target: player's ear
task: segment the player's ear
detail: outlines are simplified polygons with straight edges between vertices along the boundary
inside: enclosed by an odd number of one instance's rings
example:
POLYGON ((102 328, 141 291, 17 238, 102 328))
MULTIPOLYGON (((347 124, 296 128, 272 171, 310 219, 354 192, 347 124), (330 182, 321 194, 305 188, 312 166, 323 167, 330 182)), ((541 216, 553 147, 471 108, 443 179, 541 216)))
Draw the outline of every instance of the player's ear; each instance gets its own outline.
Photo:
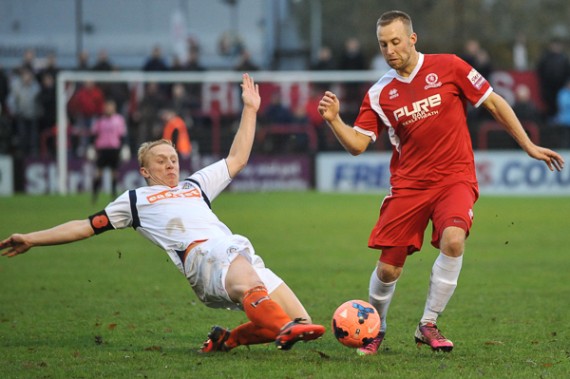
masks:
POLYGON ((418 38, 416 33, 412 33, 410 36, 410 40, 412 45, 414 45, 418 42, 417 41, 418 38))
POLYGON ((151 177, 150 176, 150 174, 147 169, 148 168, 142 167, 139 170, 140 174, 145 178, 151 177))

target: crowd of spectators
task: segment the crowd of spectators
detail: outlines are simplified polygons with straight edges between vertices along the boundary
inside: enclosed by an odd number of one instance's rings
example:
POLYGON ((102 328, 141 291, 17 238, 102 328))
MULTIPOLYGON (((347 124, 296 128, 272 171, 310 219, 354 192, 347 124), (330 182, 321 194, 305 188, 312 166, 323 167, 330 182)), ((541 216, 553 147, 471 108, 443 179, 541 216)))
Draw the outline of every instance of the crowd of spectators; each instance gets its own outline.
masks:
MULTIPOLYGON (((133 152, 141 142, 161 137, 164 129, 163 111, 168 110, 182 119, 192 135, 201 100, 201 86, 196 84, 166 84, 152 83, 140 84, 134 101, 132 86, 126 83, 104 83, 84 82, 75 84, 67 108, 69 120, 71 156, 84 158, 91 136, 91 125, 102 115, 105 100, 113 100, 119 113, 124 116, 128 126, 128 141, 133 152)), ((27 50, 23 56, 20 66, 10 71, 0 66, 0 153, 7 153, 19 158, 40 158, 53 157, 55 152, 56 97, 55 80, 59 68, 54 53, 38 60, 33 50, 27 50)), ((552 130, 570 130, 570 62, 562 40, 553 39, 547 46, 534 68, 539 82, 541 103, 532 100, 530 89, 522 85, 517 88, 514 108, 521 119, 552 130)), ((327 131, 315 110, 321 93, 326 87, 316 85, 311 90, 311 95, 306 105, 291 110, 282 103, 278 93, 272 95, 271 103, 260 119, 263 124, 305 125, 318 135, 317 150, 327 150, 339 148, 332 139, 327 138, 327 131)), ((367 57, 357 38, 348 38, 341 51, 335 53, 329 46, 323 46, 314 57, 307 62, 307 70, 375 70, 383 73, 389 68, 380 53, 367 57)), ((189 47, 186 62, 176 58, 166 59, 160 45, 153 46, 147 59, 141 63, 140 70, 163 72, 173 71, 200 72, 210 69, 201 62, 199 45, 193 42, 189 47)), ((468 40, 459 55, 489 79, 493 71, 492 58, 477 40, 468 40)), ((89 52, 85 51, 78 54, 75 70, 104 71, 119 70, 106 50, 100 50, 92 63, 89 52)), ((303 135, 292 134, 289 139, 279 143, 281 137, 261 145, 264 151, 304 151, 312 149, 303 135)), ((247 72, 263 69, 243 45, 235 52, 236 60, 233 70, 247 72)), ((524 34, 513 45, 513 69, 531 69, 524 45, 524 34)), ((356 102, 360 102, 366 86, 347 83, 345 90, 356 102)), ((483 116, 474 109, 468 109, 473 125, 477 125, 483 116)), ((200 144, 199 138, 193 139, 193 143, 200 144)))

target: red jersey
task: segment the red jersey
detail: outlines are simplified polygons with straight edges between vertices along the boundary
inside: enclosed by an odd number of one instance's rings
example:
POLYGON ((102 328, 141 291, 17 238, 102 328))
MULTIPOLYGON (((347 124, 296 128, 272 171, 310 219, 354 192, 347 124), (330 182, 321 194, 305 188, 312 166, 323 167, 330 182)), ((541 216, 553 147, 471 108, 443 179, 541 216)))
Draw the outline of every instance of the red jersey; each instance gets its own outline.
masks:
POLYGON ((409 77, 401 77, 395 70, 391 70, 370 88, 362 103, 359 114, 354 124, 354 129, 376 140, 382 129, 386 129, 393 147, 393 152, 390 166, 391 174, 391 187, 396 188, 421 188, 442 186, 459 181, 477 182, 471 140, 466 120, 467 101, 477 108, 491 94, 492 88, 485 78, 467 63, 455 55, 447 54, 437 54, 425 55, 420 53, 417 65, 409 77))

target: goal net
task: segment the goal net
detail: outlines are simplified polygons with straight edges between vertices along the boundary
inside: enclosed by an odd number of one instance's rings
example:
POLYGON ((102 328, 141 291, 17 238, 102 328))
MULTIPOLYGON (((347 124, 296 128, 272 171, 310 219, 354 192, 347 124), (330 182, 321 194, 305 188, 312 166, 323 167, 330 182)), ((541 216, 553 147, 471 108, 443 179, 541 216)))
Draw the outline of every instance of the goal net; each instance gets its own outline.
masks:
MULTIPOLYGON (((57 132, 56 136, 57 192, 63 195, 69 193, 69 161, 79 154, 69 142, 70 131, 76 121, 70 114, 68 107, 70 100, 84 83, 93 82, 98 85, 111 87, 117 85, 127 90, 129 96, 124 107, 127 119, 134 113, 140 115, 141 109, 136 109, 145 98, 151 84, 164 90, 166 100, 170 100, 171 91, 174 86, 182 84, 188 95, 182 106, 192 120, 201 122, 201 127, 191 131, 192 144, 197 146, 196 151, 216 159, 226 154, 241 113, 240 83, 243 73, 228 71, 180 72, 152 72, 130 71, 104 72, 76 71, 61 71, 57 78, 57 132)), ((325 90, 332 90, 342 99, 343 110, 357 112, 364 93, 383 73, 372 71, 291 71, 284 72, 258 71, 250 73, 260 88, 262 99, 259 121, 265 125, 257 130, 259 140, 266 140, 267 134, 273 135, 273 142, 269 142, 260 148, 266 153, 279 153, 277 146, 293 134, 301 136, 304 152, 315 154, 320 148, 320 136, 315 134, 315 117, 316 105, 325 90), (286 116, 280 113, 280 108, 290 111, 286 116)), ((137 144, 142 142, 135 133, 128 132, 132 153, 136 153, 137 144)), ((152 136, 151 126, 138 124, 140 135, 152 136)), ((156 111, 160 110, 161 97, 149 97, 149 101, 156 111)), ((349 115, 345 119, 353 120, 349 115)))

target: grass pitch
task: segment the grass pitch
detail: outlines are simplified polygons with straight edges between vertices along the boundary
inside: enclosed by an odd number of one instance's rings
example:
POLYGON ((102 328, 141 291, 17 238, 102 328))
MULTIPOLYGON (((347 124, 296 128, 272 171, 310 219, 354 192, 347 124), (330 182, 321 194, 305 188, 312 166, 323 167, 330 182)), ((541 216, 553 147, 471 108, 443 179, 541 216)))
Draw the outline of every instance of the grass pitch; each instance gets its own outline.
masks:
MULTIPOLYGON (((368 281, 379 253, 366 247, 369 233, 377 217, 381 196, 304 193, 224 193, 213 204, 215 210, 234 232, 248 236, 265 262, 293 288, 315 321, 328 328, 324 338, 307 344, 299 343, 290 352, 277 351, 272 344, 238 348, 226 354, 200 355, 197 351, 212 324, 232 327, 246 320, 244 313, 209 309, 202 305, 165 253, 131 230, 111 232, 69 245, 36 248, 21 257, 0 259, 0 378, 350 378, 564 378, 570 374, 570 255, 570 198, 481 198, 475 207, 475 223, 470 236, 458 288, 438 325, 456 346, 450 354, 434 353, 425 346, 418 350, 413 341, 414 331, 423 309, 431 267, 437 253, 426 238, 423 250, 409 259, 390 308, 388 333, 379 355, 363 358, 336 342, 330 330, 330 317, 337 306, 352 298, 367 299, 368 281)), ((93 207, 86 195, 62 197, 0 197, 0 236, 50 227, 70 219, 83 218, 105 206, 93 207)))

